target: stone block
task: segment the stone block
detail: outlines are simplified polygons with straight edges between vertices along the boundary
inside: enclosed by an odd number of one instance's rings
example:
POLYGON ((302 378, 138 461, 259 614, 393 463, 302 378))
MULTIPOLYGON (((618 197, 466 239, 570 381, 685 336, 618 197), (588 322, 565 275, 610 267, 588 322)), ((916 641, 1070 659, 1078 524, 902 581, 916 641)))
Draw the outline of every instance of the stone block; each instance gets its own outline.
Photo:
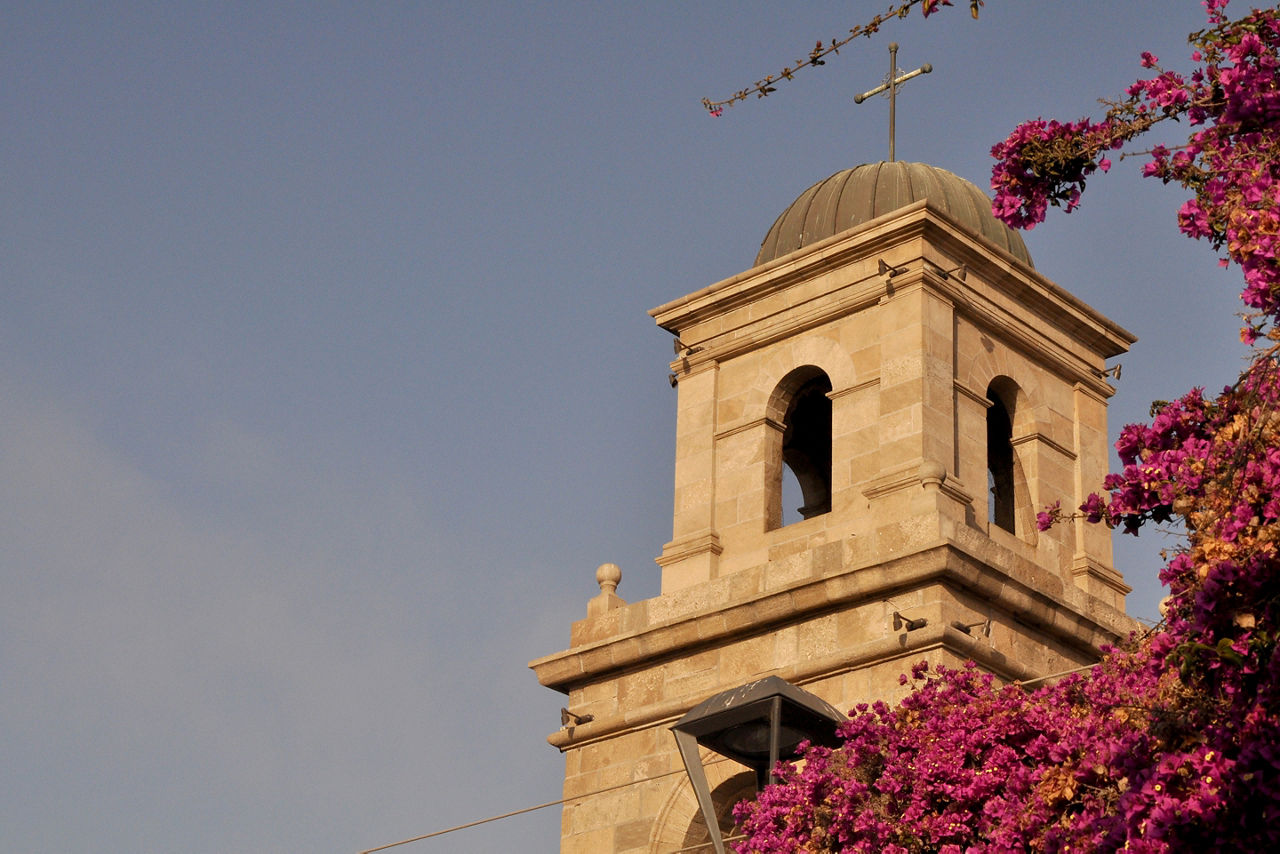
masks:
POLYGON ((723 650, 720 663, 720 676, 724 683, 731 685, 743 684, 768 674, 774 667, 774 641, 769 635, 758 635, 734 642, 723 650))
MULTIPOLYGON (((662 699, 664 690, 664 675, 659 669, 652 668, 622 675, 617 678, 617 698, 619 707, 624 710, 641 708, 655 704, 662 699)), ((590 770, 593 766, 584 765, 584 770, 590 770)))
POLYGON ((605 827, 581 832, 570 832, 562 839, 560 854, 600 854, 610 851, 613 838, 613 827, 605 827))
POLYGON ((796 652, 800 660, 811 660, 829 656, 837 650, 837 618, 833 615, 827 615, 799 624, 796 628, 796 652))
POLYGON ((683 700, 690 707, 727 687, 720 677, 718 666, 709 669, 688 671, 676 670, 666 679, 663 688, 663 700, 683 700))
POLYGON ((616 825, 614 829, 614 836, 611 851, 621 854, 628 852, 648 851, 648 842, 653 823, 652 819, 644 818, 616 825))

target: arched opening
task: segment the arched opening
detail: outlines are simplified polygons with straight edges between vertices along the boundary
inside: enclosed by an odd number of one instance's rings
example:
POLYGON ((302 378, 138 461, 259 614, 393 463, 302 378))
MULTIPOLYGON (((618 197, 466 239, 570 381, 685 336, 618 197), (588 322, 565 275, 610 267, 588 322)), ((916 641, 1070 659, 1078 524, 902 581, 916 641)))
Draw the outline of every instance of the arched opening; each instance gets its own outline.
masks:
POLYGON ((774 489, 780 511, 777 517, 779 524, 784 525, 826 513, 831 510, 832 432, 832 407, 829 395, 832 389, 829 377, 817 367, 806 366, 795 370, 784 378, 775 395, 781 409, 783 404, 781 461, 774 489), (792 510, 797 492, 800 500, 800 506, 792 510))
POLYGON ((1014 404, 1016 400, 1016 386, 1005 378, 997 378, 988 387, 987 396, 990 403, 986 418, 987 438, 988 517, 990 523, 1011 533, 1016 533, 1016 514, 1017 504, 1014 449, 1012 443, 1014 404))
MULTIPOLYGON (((751 773, 740 773, 723 782, 712 791, 712 800, 716 807, 716 815, 720 829, 722 839, 731 839, 737 834, 732 812, 735 805, 743 800, 756 797, 757 791, 755 775, 751 773)), ((682 839, 681 851, 713 852, 710 837, 705 821, 701 813, 697 813, 691 819, 682 839)))

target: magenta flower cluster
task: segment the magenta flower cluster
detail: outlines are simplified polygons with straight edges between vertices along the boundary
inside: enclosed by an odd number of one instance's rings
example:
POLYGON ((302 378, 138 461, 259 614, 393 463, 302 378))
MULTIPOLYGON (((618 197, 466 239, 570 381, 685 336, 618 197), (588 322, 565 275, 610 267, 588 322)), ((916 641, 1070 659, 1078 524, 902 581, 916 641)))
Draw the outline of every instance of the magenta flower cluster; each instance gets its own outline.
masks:
MULTIPOLYGON (((996 682, 973 668, 932 673, 922 663, 912 672, 914 691, 895 709, 882 703, 853 709, 839 748, 812 748, 755 801, 741 804, 735 813, 746 839, 736 849, 744 854, 807 852, 1103 852, 1263 851, 1280 849, 1280 477, 1280 367, 1276 346, 1259 354, 1237 383, 1212 400, 1197 390, 1161 407, 1150 424, 1127 426, 1117 444, 1125 467, 1080 509, 1094 520, 1134 531, 1151 522, 1176 521, 1186 529, 1186 544, 1175 552, 1160 576, 1169 589, 1164 626, 1120 650, 1108 650, 1100 666, 1033 691, 996 682)), ((1051 523, 1063 515, 1053 507, 1043 515, 1051 523)))
POLYGON ((1140 65, 1159 72, 1128 87, 1125 100, 1112 102, 1102 121, 1049 122, 1039 119, 1024 123, 991 150, 997 162, 992 175, 995 215, 1013 227, 1030 228, 1044 219, 1049 205, 1074 210, 1090 173, 1111 166, 1106 155, 1165 119, 1185 120, 1195 130, 1178 150, 1155 146, 1143 174, 1183 185, 1194 193, 1178 213, 1179 228, 1190 237, 1208 239, 1227 261, 1240 265, 1246 282, 1242 297, 1251 314, 1242 336, 1251 343, 1280 315, 1280 163, 1276 156, 1277 128, 1280 124, 1280 15, 1275 8, 1254 11, 1234 22, 1225 17, 1226 0, 1208 0, 1209 28, 1192 36, 1194 71, 1187 76, 1161 69, 1157 57, 1143 52, 1140 65))
POLYGON ((992 154, 997 160, 991 180, 996 193, 992 212, 1011 227, 1030 229, 1044 220, 1049 205, 1059 206, 1070 212, 1077 207, 1088 176, 1098 169, 1106 172, 1112 163, 1101 153, 1124 144, 1111 121, 1095 123, 1088 119, 1067 123, 1038 119, 1021 124, 1007 139, 992 148, 992 154))
POLYGON ((1157 57, 1143 53, 1140 63, 1158 74, 1136 82, 1101 122, 1028 122, 995 148, 996 214, 1011 224, 1031 227, 1051 204, 1073 209, 1089 175, 1110 165, 1104 155, 1165 118, 1184 118, 1192 130, 1186 147, 1153 149, 1144 173, 1183 185, 1194 195, 1178 214, 1181 231, 1208 240, 1243 272, 1247 343, 1267 338, 1237 382, 1211 398, 1198 389, 1154 408, 1151 423, 1125 426, 1116 445, 1123 466, 1072 515, 1053 505, 1038 515, 1042 529, 1071 516, 1135 533, 1150 523, 1168 524, 1186 535, 1160 574, 1168 590, 1161 627, 1105 654, 1099 666, 1032 691, 976 671, 914 668, 911 694, 894 709, 881 703, 852 710, 840 747, 808 749, 803 762, 783 768, 780 781, 734 811, 745 839, 736 848, 743 854, 806 852, 1101 852, 1280 851, 1280 331, 1280 269, 1276 257, 1280 194, 1276 146, 1280 123, 1280 13, 1270 8, 1228 21, 1225 0, 1205 0, 1210 26, 1192 37, 1198 69, 1186 77, 1160 69, 1157 57))
POLYGON ((1197 817, 1220 807, 1228 792, 1219 775, 1221 763, 1213 749, 1202 745, 1156 764, 1160 740, 1151 730, 1152 715, 1144 709, 1153 686, 1163 678, 1149 656, 1114 654, 1088 677, 1074 676, 1033 693, 1016 686, 996 686, 992 677, 971 667, 930 674, 923 663, 912 670, 915 691, 894 710, 883 704, 857 707, 841 731, 845 741, 839 749, 810 748, 803 764, 786 766, 778 783, 765 790, 757 801, 740 804, 736 814, 747 840, 739 852, 843 852, 903 854, 926 851, 959 854, 1037 850, 1051 851, 1117 849, 1124 840, 1146 835, 1148 842, 1130 850, 1153 852, 1173 851, 1170 841, 1198 837, 1197 817))
MULTIPOLYGON (((1117 445, 1124 469, 1107 477, 1105 495, 1093 495, 1079 508, 1085 518, 1135 533, 1147 523, 1174 522, 1185 532, 1185 544, 1175 550, 1160 576, 1169 593, 1165 601, 1165 624, 1134 657, 1146 657, 1152 669, 1149 695, 1142 700, 1160 747, 1151 757, 1157 779, 1167 777, 1168 767, 1188 767, 1195 749, 1208 747, 1221 800, 1205 800, 1205 791, 1197 795, 1196 830, 1209 835, 1212 850, 1268 850, 1275 842, 1270 824, 1280 818, 1280 533, 1280 365, 1276 345, 1258 353, 1237 382, 1210 400, 1198 389, 1159 407, 1151 423, 1125 426, 1117 445)), ((1063 516, 1056 505, 1040 516, 1048 524, 1063 516)), ((1188 805, 1176 805, 1186 815, 1188 805)))

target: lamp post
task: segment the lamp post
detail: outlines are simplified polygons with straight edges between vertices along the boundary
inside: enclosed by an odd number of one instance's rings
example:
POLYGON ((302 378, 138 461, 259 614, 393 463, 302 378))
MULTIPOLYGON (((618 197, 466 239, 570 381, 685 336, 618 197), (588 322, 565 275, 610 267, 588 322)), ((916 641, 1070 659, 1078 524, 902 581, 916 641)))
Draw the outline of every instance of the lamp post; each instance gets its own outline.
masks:
POLYGON ((717 694, 694 707, 671 728, 717 854, 724 854, 725 850, 707 778, 698 751, 700 745, 755 770, 758 789, 774 780, 774 769, 779 760, 796 758, 801 741, 828 746, 837 745, 836 726, 847 718, 826 702, 776 676, 771 676, 717 694))

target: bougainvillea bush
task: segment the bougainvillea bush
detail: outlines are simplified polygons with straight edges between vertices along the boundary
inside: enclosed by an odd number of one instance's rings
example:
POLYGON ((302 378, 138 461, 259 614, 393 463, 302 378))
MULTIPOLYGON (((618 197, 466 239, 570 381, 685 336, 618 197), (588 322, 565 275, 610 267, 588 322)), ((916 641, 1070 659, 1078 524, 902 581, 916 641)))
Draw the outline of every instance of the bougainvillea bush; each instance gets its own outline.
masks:
MULTIPOLYGON (((974 668, 930 671, 923 663, 911 672, 912 693, 899 706, 858 706, 842 729, 842 747, 809 749, 804 763, 782 768, 779 782, 737 808, 743 854, 783 852, 1155 852, 1280 850, 1280 354, 1280 267, 1276 255, 1280 229, 1280 16, 1274 8, 1230 17, 1226 0, 1206 0, 1207 28, 1191 36, 1195 68, 1188 76, 1166 70, 1148 53, 1140 61, 1154 75, 1138 81, 1097 120, 1027 122, 993 149, 994 213, 1010 225, 1032 227, 1053 207, 1076 208, 1087 177, 1110 167, 1109 155, 1163 120, 1179 119, 1191 130, 1185 146, 1148 151, 1144 175, 1182 185, 1191 195, 1177 216, 1180 230, 1209 244, 1243 275, 1244 341, 1253 347, 1251 361, 1236 383, 1215 396, 1198 389, 1153 409, 1151 423, 1125 426, 1116 445, 1123 467, 1075 512, 1052 506, 1038 516, 1043 528, 1068 515, 1134 533, 1148 523, 1172 523, 1187 534, 1160 574, 1168 589, 1162 625, 1122 649, 1108 650, 1099 666, 1037 689, 997 683, 974 668)), ((949 3, 924 3, 927 14, 949 3)))

